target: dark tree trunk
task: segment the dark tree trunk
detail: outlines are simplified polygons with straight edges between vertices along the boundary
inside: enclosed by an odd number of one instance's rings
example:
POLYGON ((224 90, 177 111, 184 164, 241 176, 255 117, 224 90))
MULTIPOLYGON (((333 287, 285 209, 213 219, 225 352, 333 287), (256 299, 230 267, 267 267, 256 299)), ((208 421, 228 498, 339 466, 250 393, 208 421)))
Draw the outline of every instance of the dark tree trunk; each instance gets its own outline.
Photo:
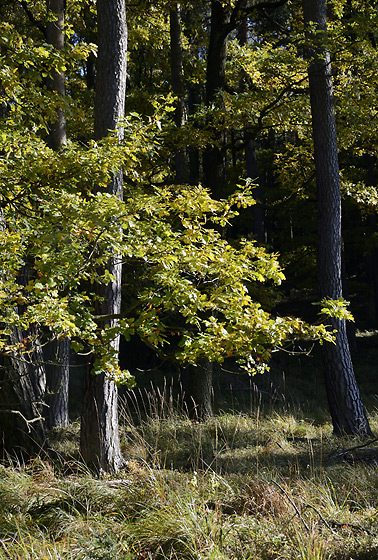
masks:
POLYGON ((255 185, 252 192, 255 200, 256 200, 256 204, 251 207, 253 222, 253 228, 252 230, 254 238, 260 245, 266 242, 265 227, 265 212, 263 206, 263 190, 259 175, 259 172, 257 162, 257 157, 254 140, 250 140, 247 144, 245 148, 246 173, 248 178, 252 179, 255 185))
MULTIPOLYGON (((253 195, 257 203, 248 209, 252 215, 253 225, 252 231, 255 239, 258 243, 266 243, 265 228, 265 213, 261 203, 263 202, 263 190, 259 175, 255 142, 253 139, 248 140, 247 134, 245 134, 246 145, 245 150, 246 175, 254 182, 253 195)), ((248 18, 245 17, 238 28, 237 33, 237 38, 241 46, 248 44, 248 18)))
MULTIPOLYGON (((199 151, 196 147, 191 147, 189 151, 189 183, 195 185, 199 183, 200 179, 200 156, 199 151)), ((195 114, 196 110, 196 105, 200 103, 200 97, 199 93, 196 88, 192 85, 189 89, 188 102, 188 111, 189 115, 195 114)))
MULTIPOLYGON (((38 336, 34 336, 34 327, 30 327, 29 333, 25 333, 18 328, 14 328, 9 336, 9 344, 15 348, 21 348, 0 356, 0 448, 3 457, 7 452, 11 455, 28 456, 40 451, 45 443, 46 437, 44 417, 45 410, 44 401, 46 383, 42 353, 39 343, 38 336), (31 340, 35 339, 33 347, 26 351, 24 340, 30 336, 31 340)), ((27 265, 23 265, 17 280, 20 285, 24 285, 29 275, 27 265)), ((4 231, 6 227, 6 221, 0 204, 0 231, 4 231)), ((24 309, 19 305, 17 310, 19 314, 24 313, 24 309)))
MULTIPOLYGON (((200 181, 200 168, 201 160, 199 150, 196 146, 191 145, 188 150, 188 183, 197 185, 200 181)), ((189 84, 187 95, 188 96, 187 103, 188 116, 195 115, 197 110, 197 106, 200 105, 203 100, 203 88, 199 85, 189 84)), ((185 34, 186 30, 193 27, 193 22, 192 20, 193 14, 192 10, 182 10, 183 31, 188 41, 191 41, 192 38, 190 33, 185 34)))
MULTIPOLYGON (((230 8, 224 6, 220 0, 213 0, 211 4, 211 26, 209 44, 207 58, 206 83, 206 105, 210 108, 216 97, 217 93, 223 93, 225 86, 225 70, 228 39, 228 26, 230 19, 230 8)), ((214 145, 209 147, 204 151, 203 158, 204 185, 211 190, 212 194, 215 198, 222 198, 225 194, 225 165, 224 154, 219 146, 214 145)), ((213 138, 217 143, 221 143, 222 138, 213 138)))
MULTIPOLYGON (((55 49, 60 50, 64 49, 64 26, 65 0, 47 0, 47 11, 49 19, 46 29, 47 33, 47 40, 55 49)), ((59 150, 62 146, 66 144, 66 121, 64 109, 61 105, 57 110, 57 117, 55 121, 50 124, 49 144, 52 149, 59 150)), ((48 82, 49 89, 57 93, 63 100, 65 95, 65 77, 64 72, 60 72, 54 71, 48 82)))
MULTIPOLYGON (((175 3, 170 10, 170 43, 171 65, 171 81, 173 93, 177 96, 176 107, 174 117, 177 128, 181 128, 184 124, 186 119, 185 96, 185 91, 182 67, 182 52, 181 29, 181 7, 179 3, 175 3)), ((185 183, 188 179, 188 170, 186 154, 182 146, 174 155, 175 169, 175 181, 178 183, 185 183)))
MULTIPOLYGON (((109 130, 117 130, 118 139, 123 138, 123 130, 118 121, 124 116, 126 85, 127 53, 127 30, 124 0, 98 0, 97 5, 98 39, 98 50, 95 107, 95 138, 100 139, 107 135, 109 130)), ((81 453, 84 460, 96 472, 117 472, 123 463, 120 447, 118 425, 118 389, 105 372, 99 375, 92 375, 89 368, 85 375, 83 405, 81 424, 81 453)), ((121 303, 121 280, 122 270, 119 258, 115 255, 108 264, 108 269, 114 280, 107 285, 99 287, 103 301, 99 310, 101 315, 114 315, 120 313, 121 303)), ((122 199, 122 172, 118 171, 108 187, 108 192, 122 199)), ((113 348, 118 354, 119 346, 119 336, 113 342, 113 348)), ((116 325, 115 320, 107 321, 107 325, 112 326, 116 325)))
POLYGON ((213 366, 209 361, 205 361, 195 366, 188 366, 183 373, 184 389, 184 401, 189 417, 194 420, 202 421, 212 416, 212 374, 213 366))
MULTIPOLYGON (((326 0, 303 0, 303 8, 307 31, 307 38, 311 47, 308 52, 309 60, 309 78, 318 205, 318 280, 320 297, 335 299, 342 297, 341 260, 341 200, 333 89, 329 52, 327 48, 326 13, 326 0), (313 36, 309 22, 315 23, 318 33, 313 36)), ((323 359, 328 400, 335 434, 340 435, 344 434, 365 436, 371 433, 356 381, 352 364, 344 320, 330 319, 331 327, 337 331, 335 344, 327 343, 323 345, 323 359)))
MULTIPOLYGON (((70 343, 69 339, 54 340, 47 343, 44 349, 44 358, 46 362, 46 373, 47 387, 46 402, 48 406, 47 419, 47 427, 51 429, 58 426, 67 426, 69 421, 68 414, 69 357, 70 351, 70 343)), ((55 49, 60 50, 64 49, 64 34, 65 0, 47 0, 47 7, 49 19, 46 26, 47 40, 55 49)), ((49 146, 56 151, 61 150, 66 144, 66 121, 64 108, 60 106, 57 111, 57 119, 50 124, 50 132, 48 140, 49 146)), ((56 92, 63 102, 65 94, 65 76, 63 72, 54 72, 48 81, 48 85, 52 92, 56 92)))
MULTIPOLYGON (((44 418, 45 409, 43 400, 45 391, 43 365, 38 359, 41 355, 38 351, 31 354, 14 352, 12 354, 1 359, 0 370, 0 445, 3 457, 5 452, 14 455, 26 457, 39 452, 44 446, 46 442, 46 434, 44 418)), ((22 344, 23 336, 19 329, 15 329, 9 339, 11 344, 22 344)))
POLYGON ((44 356, 47 385, 46 398, 45 398, 48 409, 46 415, 47 425, 48 429, 67 426, 69 422, 68 407, 69 376, 70 368, 70 340, 67 338, 60 340, 53 340, 47 343, 43 351, 44 356))
MULTIPOLYGON (((207 60, 206 87, 206 106, 211 106, 218 91, 223 92, 225 84, 225 67, 227 50, 228 32, 225 28, 229 22, 230 9, 225 7, 219 0, 213 0, 211 4, 211 27, 207 60)), ((185 399, 189 415, 203 419, 212 415, 211 395, 212 391, 212 364, 206 363, 188 369, 185 373, 185 399)), ((225 175, 224 156, 218 147, 210 146, 203 152, 203 162, 204 184, 211 192, 213 197, 220 198, 225 195, 225 175)))
MULTIPOLYGON (((46 437, 44 420, 42 416, 44 412, 42 398, 45 390, 43 370, 39 371, 42 364, 37 362, 35 352, 31 356, 21 351, 13 351, 9 356, 2 355, 0 361, 0 449, 2 458, 8 453, 12 456, 14 454, 20 456, 30 455, 38 451, 43 447, 46 437)), ((22 348, 24 336, 20 329, 15 328, 9 338, 9 344, 18 345, 22 348)), ((5 231, 6 223, 3 211, 0 205, 0 231, 5 231)))

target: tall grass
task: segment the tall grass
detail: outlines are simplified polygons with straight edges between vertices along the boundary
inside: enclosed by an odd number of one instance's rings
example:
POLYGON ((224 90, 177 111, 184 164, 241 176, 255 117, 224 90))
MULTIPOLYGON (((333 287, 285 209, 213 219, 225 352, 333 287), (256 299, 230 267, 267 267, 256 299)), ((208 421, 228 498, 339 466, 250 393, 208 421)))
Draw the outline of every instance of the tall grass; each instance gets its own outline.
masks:
MULTIPOLYGON (((127 469, 117 477, 94 478, 77 460, 78 426, 74 424, 55 435, 58 462, 38 458, 26 465, 8 463, 0 466, 0 559, 162 560, 373 560, 378 557, 378 456, 376 444, 347 453, 341 451, 360 442, 334 439, 329 422, 319 422, 301 409, 285 403, 280 407, 265 409, 260 402, 246 414, 221 413, 204 423, 190 422, 180 401, 175 401, 171 387, 130 394, 121 405, 121 432, 122 450, 128 461, 127 469)), ((377 428, 378 416, 371 414, 373 429, 377 428)))

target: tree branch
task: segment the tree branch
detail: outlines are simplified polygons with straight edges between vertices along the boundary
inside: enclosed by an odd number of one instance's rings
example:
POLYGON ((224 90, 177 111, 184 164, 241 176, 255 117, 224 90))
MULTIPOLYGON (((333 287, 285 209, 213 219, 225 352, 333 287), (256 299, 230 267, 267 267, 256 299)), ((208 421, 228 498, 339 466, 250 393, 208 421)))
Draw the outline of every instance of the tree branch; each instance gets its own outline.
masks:
POLYGON ((46 27, 43 26, 42 23, 37 20, 34 15, 29 8, 27 3, 26 0, 18 0, 29 20, 32 24, 40 30, 46 40, 47 38, 47 31, 46 27))

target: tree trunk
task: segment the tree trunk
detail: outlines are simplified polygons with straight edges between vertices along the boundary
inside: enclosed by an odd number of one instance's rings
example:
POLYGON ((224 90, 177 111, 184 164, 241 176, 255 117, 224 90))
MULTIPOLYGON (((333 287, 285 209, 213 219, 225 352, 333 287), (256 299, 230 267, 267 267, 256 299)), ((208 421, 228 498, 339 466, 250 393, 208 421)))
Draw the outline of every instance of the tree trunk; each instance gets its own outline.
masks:
POLYGON ((252 179, 255 185, 252 191, 253 196, 256 201, 256 204, 249 208, 252 214, 253 224, 252 230, 254 238, 258 244, 266 243, 265 226, 265 212, 262 205, 263 201, 263 188, 260 180, 257 162, 257 157, 254 140, 251 140, 246 144, 245 149, 246 173, 248 178, 252 179))
MULTIPOLYGON (((320 297, 335 299, 342 297, 341 260, 341 203, 333 88, 329 52, 327 48, 326 13, 325 0, 303 0, 303 8, 309 43, 309 79, 313 134, 318 206, 318 280, 320 297), (310 22, 316 23, 317 31, 316 36, 311 31, 310 22)), ((333 329, 337 329, 336 344, 327 343, 323 345, 323 359, 328 399, 335 435, 370 435, 371 432, 356 382, 347 339, 345 321, 332 318, 330 322, 333 329)))
MULTIPOLYGON (((44 368, 42 358, 42 353, 36 340, 36 346, 30 353, 19 351, 14 351, 8 356, 2 357, 0 367, 0 446, 3 452, 25 458, 39 452, 44 446, 46 442, 46 435, 44 418, 45 410, 44 404, 45 386, 44 368)), ((20 329, 14 329, 9 339, 11 345, 22 345, 24 336, 20 329)))
MULTIPOLYGON (((233 29, 229 27, 231 11, 229 7, 224 6, 220 0, 211 0, 211 27, 207 59, 206 82, 206 104, 209 108, 215 100, 217 92, 223 93, 225 86, 225 71, 228 37, 228 33, 233 29)), ((209 362, 191 368, 186 374, 185 398, 189 414, 202 419, 212 415, 211 395, 212 391, 212 374, 213 366, 209 362)), ((219 146, 210 146, 203 152, 203 163, 204 185, 210 190, 213 197, 218 199, 225 195, 225 165, 224 156, 219 146)))
MULTIPOLYGON (((219 0, 213 0, 211 4, 211 27, 207 60, 206 85, 206 106, 211 106, 218 91, 223 92, 225 84, 225 68, 227 49, 228 34, 225 30, 229 20, 230 10, 222 5, 219 0)), ((185 400, 190 416, 200 419, 204 419, 212 414, 211 396, 212 392, 212 363, 206 362, 196 367, 188 368, 184 375, 185 379, 185 400)), ((220 198, 224 196, 225 174, 224 157, 219 147, 210 146, 203 152, 203 162, 204 184, 211 192, 213 197, 220 198)))
MULTIPOLYGON (((189 180, 190 184, 197 185, 200 180, 200 156, 198 148, 191 146, 189 150, 189 180)), ((191 85, 189 89, 188 98, 188 111, 189 115, 194 115, 196 111, 196 105, 200 105, 200 96, 198 92, 198 88, 193 85, 191 85)))
MULTIPOLYGON (((265 228, 265 213, 261 204, 263 201, 263 190, 259 175, 255 143, 254 139, 248 140, 247 134, 245 133, 245 139, 247 142, 245 148, 246 177, 252 179, 254 184, 253 195, 257 203, 248 209, 249 213, 252 215, 253 225, 252 230, 254 238, 259 244, 266 243, 265 228)), ((248 19, 246 16, 239 26, 237 32, 237 38, 241 46, 248 44, 248 19)))
MULTIPOLYGON (((218 0, 213 0, 211 4, 211 26, 209 44, 207 58, 206 83, 206 105, 210 108, 216 97, 217 93, 223 93, 225 86, 225 72, 228 38, 227 26, 230 16, 230 9, 225 6, 218 0)), ((225 165, 224 154, 219 146, 213 145, 207 148, 203 154, 203 162, 204 184, 210 189, 213 196, 218 199, 225 196, 225 165)), ((215 141, 219 144, 222 140, 216 137, 215 141)))
MULTIPOLYGON (((46 375, 47 385, 46 402, 48 406, 47 419, 47 427, 51 429, 58 426, 67 426, 69 421, 68 412, 69 359, 70 349, 70 342, 68 338, 60 340, 55 339, 47 343, 44 349, 44 356, 46 364, 46 375)), ((60 50, 64 49, 64 34, 65 0, 47 0, 47 8, 49 19, 46 26, 47 40, 55 49, 60 50)), ((50 131, 48 143, 53 150, 60 151, 66 144, 66 121, 64 108, 60 106, 57 111, 57 117, 55 121, 50 123, 50 131)), ((51 91, 56 92, 63 102, 65 94, 65 77, 64 72, 54 72, 48 81, 48 86, 51 91)))
POLYGON ((213 364, 207 361, 205 361, 194 366, 188 366, 184 372, 184 400, 189 417, 194 420, 202 421, 212 416, 212 378, 213 364))
POLYGON ((46 416, 47 424, 48 429, 67 426, 69 422, 68 407, 69 377, 70 367, 70 340, 66 338, 62 340, 53 340, 48 342, 44 348, 44 356, 47 385, 46 398, 45 398, 48 409, 46 416))
MULTIPOLYGON (((64 47, 64 22, 65 0, 47 0, 47 11, 49 20, 46 27, 47 35, 47 41, 56 49, 61 51, 64 47)), ((55 121, 50 124, 49 146, 53 149, 58 150, 66 144, 66 121, 64 109, 61 105, 57 110, 57 117, 55 121)), ((65 95, 65 77, 64 72, 53 71, 48 81, 48 86, 51 91, 55 92, 63 99, 65 95)))
MULTIPOLYGON (((127 54, 127 30, 124 0, 97 0, 98 50, 95 107, 95 138, 100 139, 107 135, 109 130, 117 130, 117 136, 121 140, 123 136, 123 129, 118 122, 124 115, 126 84, 127 54)), ((96 472, 117 472, 123 464, 119 441, 118 420, 118 391, 113 381, 108 378, 107 371, 99 375, 92 375, 89 368, 85 375, 83 405, 81 424, 81 453, 84 460, 96 472)), ((108 269, 114 280, 105 286, 99 285, 100 295, 104 299, 98 314, 105 315, 120 314, 121 302, 121 280, 122 270, 119 257, 114 256, 108 264, 108 269)), ((122 172, 118 171, 108 187, 108 192, 112 195, 122 198, 122 172)), ((117 353, 119 349, 119 336, 111 344, 117 353)), ((105 323, 114 327, 116 319, 105 323)))
MULTIPOLYGON (((42 397, 45 389, 43 370, 34 353, 30 356, 20 351, 13 351, 9 356, 1 356, 0 367, 0 446, 1 456, 4 457, 7 453, 25 457, 39 451, 43 447, 46 437, 44 421, 42 416, 43 408, 42 397)), ((23 345, 23 335, 19 329, 15 328, 9 337, 10 345, 23 345)), ((5 231, 6 225, 3 210, 0 205, 0 231, 5 231)))
MULTIPOLYGON (((171 65, 171 78, 172 90, 177 98, 174 118, 177 128, 181 128, 184 124, 186 119, 185 100, 185 91, 182 67, 182 52, 181 29, 181 7, 179 3, 175 3, 170 11, 170 43, 171 65)), ((174 155, 175 169, 175 180, 178 184, 187 182, 188 178, 188 170, 186 154, 182 146, 174 155)))

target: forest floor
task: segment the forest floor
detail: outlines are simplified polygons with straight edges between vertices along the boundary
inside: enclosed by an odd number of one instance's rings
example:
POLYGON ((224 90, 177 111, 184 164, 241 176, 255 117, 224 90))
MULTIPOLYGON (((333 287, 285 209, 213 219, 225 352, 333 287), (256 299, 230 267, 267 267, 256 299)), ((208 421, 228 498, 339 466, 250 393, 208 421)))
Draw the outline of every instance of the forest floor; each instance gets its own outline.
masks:
MULTIPOLYGON (((183 414, 168 389, 138 391, 121 405, 122 449, 128 465, 117 477, 94 478, 80 462, 78 454, 79 426, 74 421, 67 429, 54 432, 52 442, 58 456, 54 461, 39 457, 25 465, 7 457, 0 466, 0 559, 20 559, 142 560, 146 559, 239 560, 376 560, 378 556, 378 441, 335 438, 332 433, 317 357, 300 356, 276 358, 269 381, 270 390, 236 386, 229 394, 229 405, 205 423, 190 422, 183 414)), ((378 413, 375 406, 378 392, 376 368, 376 333, 362 333, 358 339, 360 348, 355 361, 373 432, 378 435, 378 413)))

